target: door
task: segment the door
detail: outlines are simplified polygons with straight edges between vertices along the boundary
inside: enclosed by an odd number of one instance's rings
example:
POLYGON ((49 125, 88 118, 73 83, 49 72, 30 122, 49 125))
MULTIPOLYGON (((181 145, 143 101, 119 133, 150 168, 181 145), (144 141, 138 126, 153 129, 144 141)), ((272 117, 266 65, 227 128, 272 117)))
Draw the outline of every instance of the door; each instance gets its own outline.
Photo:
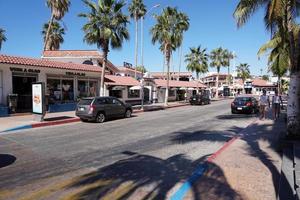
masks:
POLYGON ((13 85, 13 94, 18 94, 17 112, 28 112, 32 111, 32 83, 35 83, 37 79, 37 77, 33 76, 19 76, 13 75, 12 79, 13 85))
POLYGON ((113 116, 123 116, 125 113, 125 107, 121 101, 116 98, 111 98, 111 109, 113 116))

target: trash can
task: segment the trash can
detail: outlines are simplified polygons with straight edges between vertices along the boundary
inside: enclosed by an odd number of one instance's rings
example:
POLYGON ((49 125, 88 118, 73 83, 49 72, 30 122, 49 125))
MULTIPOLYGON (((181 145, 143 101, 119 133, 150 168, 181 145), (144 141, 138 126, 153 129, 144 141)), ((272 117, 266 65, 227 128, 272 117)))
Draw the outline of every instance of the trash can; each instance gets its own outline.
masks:
POLYGON ((8 105, 10 112, 11 113, 15 113, 17 109, 18 98, 18 94, 9 94, 8 97, 8 105))

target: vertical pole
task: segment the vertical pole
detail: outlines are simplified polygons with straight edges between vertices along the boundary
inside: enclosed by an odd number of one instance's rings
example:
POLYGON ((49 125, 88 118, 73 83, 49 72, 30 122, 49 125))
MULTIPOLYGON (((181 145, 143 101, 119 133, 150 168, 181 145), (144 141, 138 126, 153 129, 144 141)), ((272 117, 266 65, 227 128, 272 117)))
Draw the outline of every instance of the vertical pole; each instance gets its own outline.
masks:
POLYGON ((144 36, 144 32, 143 34, 144 30, 144 15, 141 19, 141 66, 144 67, 143 61, 144 59, 144 51, 143 53, 144 49, 143 51, 144 45, 144 38, 143 40, 144 36))

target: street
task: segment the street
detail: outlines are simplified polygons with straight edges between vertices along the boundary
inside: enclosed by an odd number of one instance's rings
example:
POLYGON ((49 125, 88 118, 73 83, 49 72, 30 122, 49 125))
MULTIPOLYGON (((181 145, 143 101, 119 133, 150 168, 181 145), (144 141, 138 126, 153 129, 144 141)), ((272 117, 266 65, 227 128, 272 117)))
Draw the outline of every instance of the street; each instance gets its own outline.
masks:
MULTIPOLYGON (((113 192, 111 188, 123 187, 125 182, 131 181, 131 187, 126 186, 126 195, 134 195, 138 187, 147 187, 149 197, 161 199, 165 198, 167 194, 178 182, 183 181, 191 175, 198 165, 202 163, 207 156, 215 152, 227 141, 238 133, 255 119, 255 115, 232 115, 230 111, 230 100, 221 100, 206 106, 187 106, 159 111, 136 114, 131 118, 112 120, 102 124, 81 122, 64 125, 18 131, 0 136, 0 156, 14 161, 0 168, 0 194, 13 199, 21 196, 20 191, 37 190, 56 181, 66 180, 72 177, 80 176, 86 172, 90 172, 88 176, 81 177, 88 178, 87 182, 91 183, 91 176, 96 176, 98 180, 102 179, 111 182, 105 183, 102 189, 85 192, 81 191, 82 198, 92 199, 109 195, 113 192), (106 184, 109 185, 110 190, 104 187, 106 184)), ((58 196, 50 197, 48 193, 40 199, 56 199, 58 196)), ((56 195, 62 195, 65 193, 61 192, 56 195)), ((57 192, 52 187, 52 192, 57 192)))

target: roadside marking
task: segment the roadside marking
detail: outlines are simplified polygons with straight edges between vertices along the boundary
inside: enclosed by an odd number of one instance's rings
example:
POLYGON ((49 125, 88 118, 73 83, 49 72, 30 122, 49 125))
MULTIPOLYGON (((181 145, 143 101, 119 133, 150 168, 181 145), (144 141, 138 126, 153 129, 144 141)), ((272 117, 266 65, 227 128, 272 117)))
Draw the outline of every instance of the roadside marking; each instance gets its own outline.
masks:
POLYGON ((232 138, 228 141, 217 151, 208 157, 206 161, 197 168, 196 170, 189 179, 185 181, 175 193, 171 196, 170 200, 182 200, 187 193, 192 187, 193 183, 201 177, 207 169, 208 167, 208 163, 212 162, 215 159, 226 149, 230 146, 233 142, 242 137, 241 135, 244 133, 245 129, 249 128, 249 127, 254 124, 259 120, 257 119, 256 119, 249 124, 241 131, 236 135, 239 135, 232 138))

